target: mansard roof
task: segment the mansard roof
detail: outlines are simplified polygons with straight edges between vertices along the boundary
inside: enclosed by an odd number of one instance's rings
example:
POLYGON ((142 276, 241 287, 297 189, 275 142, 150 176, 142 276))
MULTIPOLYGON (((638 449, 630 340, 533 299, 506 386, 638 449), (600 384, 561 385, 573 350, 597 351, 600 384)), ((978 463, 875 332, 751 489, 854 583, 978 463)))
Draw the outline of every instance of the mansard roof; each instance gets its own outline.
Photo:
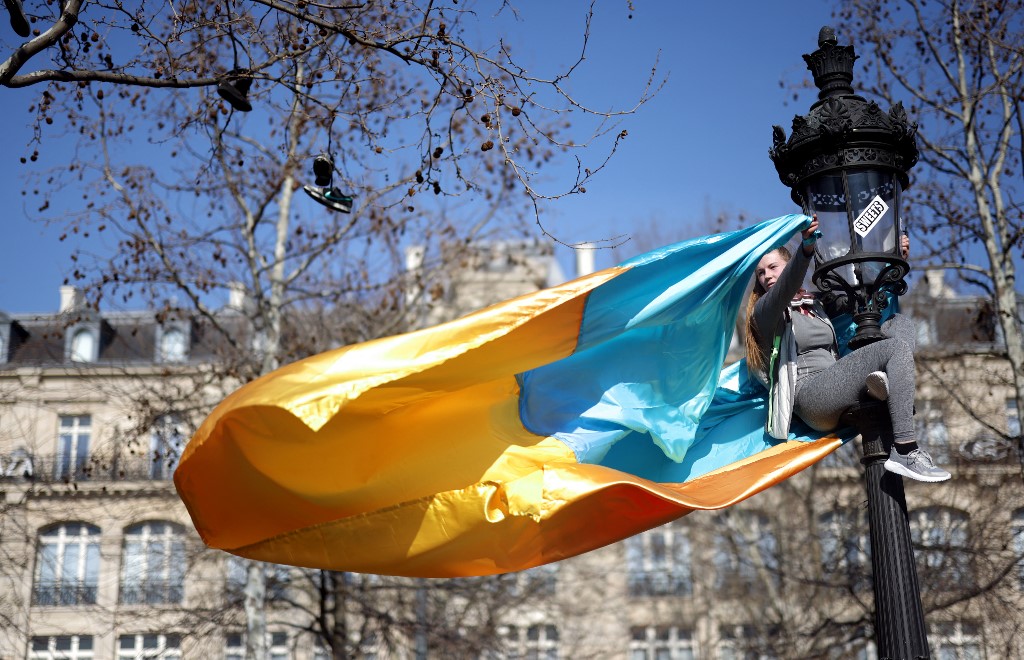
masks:
MULTIPOLYGON (((214 358, 217 348, 202 336, 199 325, 188 319, 161 320, 152 311, 98 313, 90 311, 50 314, 0 314, 0 362, 0 370, 29 366, 44 367, 73 366, 122 366, 167 363, 160 353, 159 341, 162 334, 172 328, 179 329, 185 336, 185 357, 175 362, 192 363, 208 362, 214 358), (96 334, 94 340, 98 342, 94 359, 86 362, 76 362, 71 359, 69 349, 69 336, 83 328, 96 334)), ((241 330, 245 327, 245 319, 240 315, 225 320, 241 330)))

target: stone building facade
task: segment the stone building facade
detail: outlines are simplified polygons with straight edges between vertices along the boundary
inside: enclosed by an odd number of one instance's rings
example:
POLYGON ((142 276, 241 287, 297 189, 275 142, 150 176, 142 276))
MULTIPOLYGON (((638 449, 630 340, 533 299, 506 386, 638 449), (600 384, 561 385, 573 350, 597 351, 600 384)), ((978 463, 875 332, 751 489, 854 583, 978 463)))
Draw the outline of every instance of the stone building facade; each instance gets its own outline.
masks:
MULTIPOLYGON (((203 373, 213 354, 190 321, 144 313, 105 314, 87 311, 73 290, 66 290, 59 313, 49 315, 0 314, 0 660, 180 658, 241 659, 245 650, 241 590, 245 568, 241 561, 202 546, 169 479, 193 422, 223 394, 204 385, 203 373), (192 404, 180 410, 162 400, 192 404)), ((871 637, 871 588, 863 489, 854 441, 822 463, 789 481, 724 512, 700 512, 587 555, 490 581, 458 580, 445 608, 500 585, 505 606, 492 626, 498 640, 471 657, 504 658, 628 658, 632 659, 875 658, 871 637)), ((1004 360, 995 356, 1000 340, 983 299, 957 296, 933 276, 906 298, 903 310, 917 319, 920 331, 917 419, 921 438, 955 478, 942 486, 907 482, 907 494, 934 657, 959 659, 1024 657, 1024 489, 1019 451, 1020 424, 1004 360)), ((438 293, 469 308, 554 283, 549 250, 503 244, 490 247, 438 293)), ((317 572, 267 565, 269 654, 276 660, 319 660, 331 657, 311 621, 317 572)), ((361 632, 358 645, 364 658, 429 658, 461 655, 433 644, 427 630, 397 626, 361 632)), ((407 581, 381 609, 423 607, 432 592, 446 588, 438 581, 407 581)), ((354 590, 381 586, 374 576, 340 576, 354 590)), ((465 607, 456 633, 482 625, 465 607)))

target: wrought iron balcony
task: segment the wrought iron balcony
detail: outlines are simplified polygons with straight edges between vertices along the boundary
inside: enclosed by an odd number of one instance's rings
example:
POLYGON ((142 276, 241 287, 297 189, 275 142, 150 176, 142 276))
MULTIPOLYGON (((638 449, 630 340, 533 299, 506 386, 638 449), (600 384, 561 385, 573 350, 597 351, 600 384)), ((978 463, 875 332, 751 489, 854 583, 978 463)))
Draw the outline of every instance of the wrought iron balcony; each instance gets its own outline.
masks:
POLYGON ((95 604, 97 599, 97 585, 75 581, 74 582, 37 583, 33 589, 32 600, 33 605, 44 606, 71 606, 95 604))
POLYGON ((92 456, 83 462, 70 461, 65 457, 54 455, 36 455, 20 452, 0 455, 0 480, 8 482, 30 482, 46 484, 69 483, 84 483, 136 481, 170 481, 177 461, 151 455, 115 454, 104 454, 92 456))
POLYGON ((132 583, 121 583, 120 601, 124 604, 139 604, 152 605, 181 603, 183 599, 183 593, 184 587, 183 580, 147 580, 142 582, 132 583))

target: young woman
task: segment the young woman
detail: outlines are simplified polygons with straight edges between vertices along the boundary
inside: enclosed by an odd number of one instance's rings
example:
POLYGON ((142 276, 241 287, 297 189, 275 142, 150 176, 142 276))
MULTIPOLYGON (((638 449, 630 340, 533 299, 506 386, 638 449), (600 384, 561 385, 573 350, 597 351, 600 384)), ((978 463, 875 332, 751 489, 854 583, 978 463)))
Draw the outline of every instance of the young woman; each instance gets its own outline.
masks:
POLYGON ((935 465, 929 454, 917 445, 913 417, 915 378, 913 353, 915 332, 911 320, 898 314, 882 325, 886 338, 860 348, 840 358, 834 329, 819 301, 801 288, 814 251, 815 232, 819 226, 816 219, 802 232, 803 242, 792 257, 786 248, 778 248, 763 256, 756 268, 754 286, 748 303, 746 340, 748 369, 770 389, 769 430, 776 438, 788 435, 789 416, 794 414, 816 431, 830 431, 837 427, 841 415, 858 401, 865 389, 873 397, 887 401, 895 440, 893 449, 885 465, 887 470, 920 481, 937 482, 949 479, 951 474, 935 465))

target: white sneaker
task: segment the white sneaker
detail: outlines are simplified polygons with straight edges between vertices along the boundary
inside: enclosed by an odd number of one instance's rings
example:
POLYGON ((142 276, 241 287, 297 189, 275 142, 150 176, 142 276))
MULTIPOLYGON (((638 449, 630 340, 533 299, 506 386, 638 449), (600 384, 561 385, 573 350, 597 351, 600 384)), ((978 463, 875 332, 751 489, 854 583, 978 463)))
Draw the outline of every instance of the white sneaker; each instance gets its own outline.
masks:
POLYGON ((951 474, 935 465, 930 455, 924 450, 919 448, 906 455, 899 454, 894 447, 884 465, 885 469, 896 474, 919 481, 928 482, 941 482, 951 478, 951 474))
POLYGON ((888 399, 889 395, 889 381, 886 373, 882 371, 875 371, 868 375, 865 382, 867 390, 870 396, 880 401, 884 401, 888 399))

